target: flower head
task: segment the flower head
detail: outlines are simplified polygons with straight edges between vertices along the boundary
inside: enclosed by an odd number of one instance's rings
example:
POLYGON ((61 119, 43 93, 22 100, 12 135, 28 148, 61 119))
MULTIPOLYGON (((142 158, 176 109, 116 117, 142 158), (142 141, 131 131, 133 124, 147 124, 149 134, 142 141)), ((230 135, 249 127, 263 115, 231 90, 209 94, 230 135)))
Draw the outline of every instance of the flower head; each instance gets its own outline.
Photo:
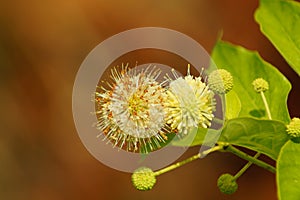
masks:
POLYGON ((220 191, 225 194, 232 194, 238 189, 238 185, 234 179, 234 177, 230 174, 224 174, 220 176, 217 183, 218 186, 220 191))
POLYGON ((300 119, 295 117, 296 118, 293 118, 289 124, 287 126, 287 133, 292 137, 296 138, 300 137, 300 119))
POLYGON ((156 183, 156 179, 155 174, 150 168, 143 167, 134 171, 134 172, 132 175, 132 182, 135 188, 139 190, 151 190, 155 184, 156 183))
POLYGON ((255 79, 252 83, 253 86, 255 91, 258 92, 258 93, 267 91, 269 89, 269 85, 267 81, 262 78, 259 78, 255 79))
POLYGON ((164 134, 167 129, 165 122, 164 103, 166 98, 165 89, 156 80, 160 73, 154 66, 150 71, 150 67, 138 73, 136 70, 129 70, 127 66, 122 66, 120 71, 116 67, 111 72, 112 83, 108 83, 109 89, 102 88, 101 86, 102 92, 96 92, 95 95, 96 100, 98 121, 97 126, 114 145, 120 148, 125 148, 129 151, 136 151, 142 146, 149 145, 152 151, 160 147, 159 142, 164 142, 166 137, 164 134))
POLYGON ((167 123, 170 124, 172 130, 176 130, 180 133, 186 135, 191 128, 200 126, 204 128, 208 128, 211 124, 211 120, 214 118, 213 112, 215 108, 215 103, 214 94, 204 82, 203 82, 201 77, 193 77, 189 72, 189 67, 188 69, 188 75, 184 77, 179 77, 173 70, 173 74, 176 80, 173 80, 169 77, 170 82, 168 92, 167 90, 166 117, 167 123))
POLYGON ((233 78, 231 74, 231 73, 224 69, 217 69, 219 70, 214 70, 208 77, 208 84, 211 89, 215 92, 221 94, 223 94, 229 92, 233 87, 233 78))

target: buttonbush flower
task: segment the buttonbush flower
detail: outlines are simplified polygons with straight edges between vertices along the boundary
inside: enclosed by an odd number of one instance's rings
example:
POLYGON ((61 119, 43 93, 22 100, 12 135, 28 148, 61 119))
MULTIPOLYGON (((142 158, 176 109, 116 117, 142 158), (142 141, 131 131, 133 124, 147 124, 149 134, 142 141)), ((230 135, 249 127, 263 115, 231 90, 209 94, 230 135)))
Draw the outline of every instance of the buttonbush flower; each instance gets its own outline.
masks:
POLYGON ((219 70, 214 70, 208 77, 208 84, 211 90, 212 90, 217 93, 222 94, 228 93, 233 87, 233 78, 231 74, 231 73, 224 69, 217 69, 219 70))
POLYGON ((269 85, 267 81, 262 78, 259 78, 255 79, 252 83, 253 86, 255 91, 258 92, 258 93, 267 91, 269 89, 269 85))
POLYGON ((202 80, 201 76, 199 77, 194 77, 190 74, 188 66, 187 76, 183 77, 179 77, 175 71, 172 71, 175 78, 174 80, 168 76, 169 88, 167 92, 166 113, 166 119, 168 124, 170 124, 171 129, 179 132, 186 135, 192 127, 199 127, 207 128, 211 125, 211 121, 214 117, 213 112, 215 109, 215 103, 214 94, 209 88, 202 80))
POLYGON ((131 178, 132 178, 132 181, 133 185, 136 189, 144 191, 145 190, 151 190, 155 184, 156 183, 156 179, 155 174, 150 168, 142 167, 134 171, 131 178))
POLYGON ((217 186, 218 185, 220 191, 225 194, 233 194, 238 189, 238 185, 236 181, 232 175, 227 173, 228 174, 224 174, 220 176, 217 182, 217 186))
POLYGON ((160 147, 160 142, 165 142, 166 138, 165 132, 168 132, 168 128, 165 122, 164 103, 167 97, 165 90, 156 80, 160 73, 160 71, 154 67, 145 69, 138 73, 137 70, 133 69, 129 70, 128 66, 122 65, 121 70, 117 67, 112 69, 111 74, 112 83, 107 83, 109 87, 106 89, 102 86, 99 88, 103 91, 95 93, 96 103, 96 112, 98 119, 97 128, 102 131, 109 140, 113 142, 114 146, 135 152, 139 150, 141 146, 148 146, 150 150, 154 150, 160 147))
POLYGON ((296 137, 294 138, 300 137, 300 119, 295 117, 291 120, 291 121, 287 126, 287 131, 288 135, 292 136, 290 137, 296 137))

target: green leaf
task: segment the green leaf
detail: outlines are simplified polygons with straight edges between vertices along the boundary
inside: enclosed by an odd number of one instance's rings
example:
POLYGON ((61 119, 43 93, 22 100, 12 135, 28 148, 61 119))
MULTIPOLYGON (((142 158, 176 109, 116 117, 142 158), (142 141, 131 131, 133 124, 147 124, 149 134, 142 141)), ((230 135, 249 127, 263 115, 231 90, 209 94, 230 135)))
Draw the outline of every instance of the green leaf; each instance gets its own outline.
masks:
POLYGON ((280 200, 298 200, 300 197, 300 144, 295 143, 291 141, 288 141, 283 147, 278 158, 277 167, 277 179, 278 195, 280 200))
POLYGON ((225 95, 227 100, 226 103, 226 119, 238 118, 236 117, 238 117, 241 110, 241 103, 239 98, 237 94, 233 90, 231 91, 225 95))
POLYGON ((286 128, 284 123, 278 121, 266 120, 259 120, 252 118, 235 118, 227 121, 220 135, 218 130, 211 130, 207 133, 207 129, 199 128, 198 131, 195 129, 185 138, 176 141, 172 141, 172 144, 176 146, 192 146, 201 145, 204 143, 210 143, 215 141, 228 143, 234 145, 244 147, 261 153, 266 155, 275 160, 277 159, 279 153, 281 148, 284 144, 289 138, 286 132, 286 128))
POLYGON ((300 75, 300 11, 300 3, 295 1, 279 0, 276 1, 272 0, 261 0, 260 5, 255 14, 255 19, 259 24, 262 32, 272 43, 286 60, 293 69, 300 75))
POLYGON ((219 139, 219 142, 225 142, 250 149, 264 154, 275 160, 277 159, 279 153, 281 148, 289 138, 286 132, 286 127, 284 123, 278 121, 270 120, 259 120, 252 118, 237 118, 228 121, 225 126, 219 139))
MULTIPOLYGON (((218 41, 213 50, 212 59, 218 68, 223 68, 229 71, 232 75, 234 79, 234 84, 233 91, 237 94, 241 104, 241 108, 238 117, 254 117, 263 119, 267 119, 267 116, 263 102, 260 94, 254 91, 252 84, 253 80, 260 77, 265 79, 269 84, 269 90, 265 92, 265 95, 272 115, 272 119, 282 121, 288 123, 290 119, 289 113, 287 107, 287 99, 291 86, 288 80, 273 66, 262 59, 257 52, 250 51, 242 47, 233 45, 222 41, 218 41)), ((235 101, 231 96, 226 96, 226 102, 235 101)), ((235 109, 234 104, 227 109, 235 109)))

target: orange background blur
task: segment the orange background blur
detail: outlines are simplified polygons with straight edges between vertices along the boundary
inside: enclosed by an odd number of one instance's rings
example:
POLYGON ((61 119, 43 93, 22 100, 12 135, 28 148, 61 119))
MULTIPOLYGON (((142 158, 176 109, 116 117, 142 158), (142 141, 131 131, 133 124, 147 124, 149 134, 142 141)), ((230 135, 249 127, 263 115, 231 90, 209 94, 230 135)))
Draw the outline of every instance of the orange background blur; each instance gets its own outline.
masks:
MULTIPOLYGON (((226 172, 235 174, 246 162, 230 154, 216 153, 169 173, 160 176, 153 190, 146 192, 136 191, 131 184, 130 178, 131 174, 120 172, 105 166, 90 155, 79 139, 73 122, 71 105, 72 99, 72 88, 76 73, 85 57, 100 42, 113 35, 132 28, 148 26, 164 27, 179 31, 195 39, 210 53, 221 29, 223 32, 223 39, 250 49, 259 51, 263 58, 279 68, 282 73, 286 75, 294 86, 288 101, 292 117, 300 113, 299 101, 300 79, 289 67, 272 45, 260 32, 253 18, 254 11, 258 6, 258 1, 254 0, 237 1, 233 0, 195 0, 185 1, 181 0, 165 1, 146 0, 142 1, 133 0, 125 1, 83 0, 67 0, 63 1, 53 0, 32 0, 22 1, 13 0, 0 2, 0 91, 1 95, 0 102, 1 113, 0 118, 0 199, 7 200, 76 200, 87 199, 91 200, 102 199, 114 200, 187 199, 230 199, 257 200, 276 199, 275 175, 253 165, 238 181, 240 189, 232 196, 223 195, 218 190, 216 182, 219 175, 226 172)), ((198 148, 191 148, 181 159, 197 152, 198 148)))

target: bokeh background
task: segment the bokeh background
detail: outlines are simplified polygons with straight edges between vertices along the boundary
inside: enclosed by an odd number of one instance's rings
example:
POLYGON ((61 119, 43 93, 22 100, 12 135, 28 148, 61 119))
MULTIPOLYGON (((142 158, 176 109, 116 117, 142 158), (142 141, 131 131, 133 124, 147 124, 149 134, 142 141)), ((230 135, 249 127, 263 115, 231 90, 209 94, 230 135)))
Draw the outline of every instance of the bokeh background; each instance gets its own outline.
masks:
MULTIPOLYGON (((136 191, 131 185, 130 174, 114 170, 102 164, 91 156, 80 141, 74 126, 71 107, 73 82, 82 61, 93 48, 102 41, 115 34, 133 28, 148 26, 164 27, 179 31, 193 38, 203 45, 206 50, 210 52, 221 30, 223 30, 223 39, 253 50, 258 50, 263 58, 277 67, 293 84, 288 103, 291 116, 299 116, 300 110, 299 101, 300 79, 289 67, 272 45, 260 32, 253 18, 253 14, 258 5, 258 0, 186 0, 161 1, 151 0, 108 1, 100 0, 42 0, 30 0, 24 1, 13 0, 0 2, 0 142, 0 199, 7 200, 76 200, 87 199, 91 200, 106 199, 110 200, 190 199, 254 199, 259 200, 276 199, 275 175, 253 165, 238 181, 240 189, 232 196, 222 195, 216 186, 216 181, 219 175, 226 172, 235 173, 244 165, 244 161, 230 154, 216 153, 159 177, 157 184, 153 190, 145 192, 136 191)), ((185 153, 181 159, 197 152, 198 148, 192 148, 185 153)), ((138 56, 131 59, 136 60, 143 58, 138 56)))

